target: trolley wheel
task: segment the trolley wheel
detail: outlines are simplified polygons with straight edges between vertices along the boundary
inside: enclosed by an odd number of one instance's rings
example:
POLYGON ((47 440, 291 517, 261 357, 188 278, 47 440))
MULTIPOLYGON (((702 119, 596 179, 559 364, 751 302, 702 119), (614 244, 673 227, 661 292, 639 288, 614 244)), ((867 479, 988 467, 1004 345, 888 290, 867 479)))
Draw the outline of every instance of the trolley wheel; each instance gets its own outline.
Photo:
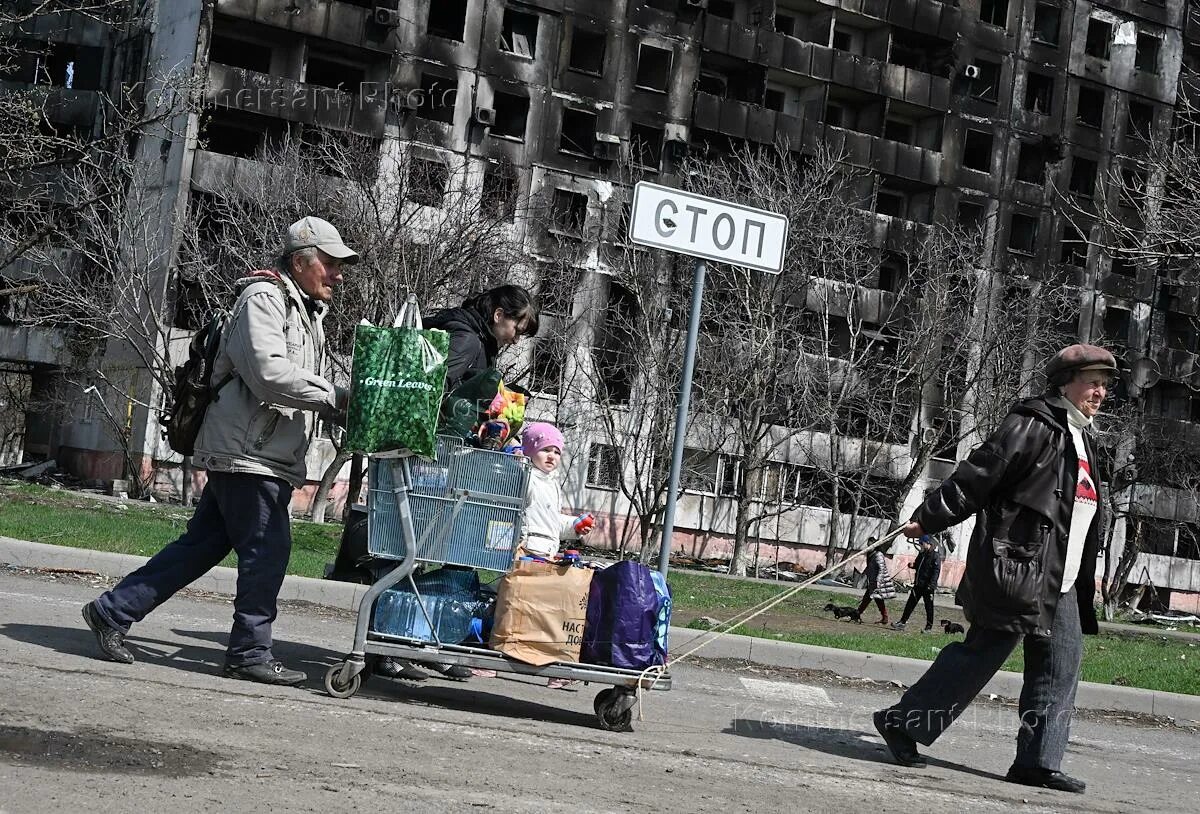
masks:
POLYGON ((347 682, 340 682, 340 674, 346 663, 342 662, 331 666, 324 676, 324 687, 329 695, 336 698, 349 698, 356 694, 362 685, 362 673, 356 674, 347 682))
POLYGON ((633 707, 635 700, 632 694, 617 688, 613 687, 601 691, 594 699, 594 709, 601 728, 609 731, 622 732, 633 732, 631 724, 633 707))

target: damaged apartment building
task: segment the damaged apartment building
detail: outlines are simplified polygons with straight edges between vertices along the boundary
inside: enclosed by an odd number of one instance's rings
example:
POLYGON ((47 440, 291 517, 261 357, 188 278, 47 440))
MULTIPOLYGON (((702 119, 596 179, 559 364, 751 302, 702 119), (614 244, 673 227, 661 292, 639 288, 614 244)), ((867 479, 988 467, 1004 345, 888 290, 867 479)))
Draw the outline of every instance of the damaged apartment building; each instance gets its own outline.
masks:
MULTIPOLYGON (((280 133, 311 126, 401 142, 430 167, 429 203, 436 204, 451 171, 465 173, 486 204, 506 209, 519 195, 544 199, 550 215, 522 235, 532 257, 550 255, 566 238, 579 244, 580 265, 599 282, 576 292, 555 292, 549 318, 583 308, 571 297, 607 297, 604 246, 624 240, 603 182, 624 157, 668 185, 688 151, 720 141, 793 144, 797 150, 830 142, 874 178, 868 199, 883 238, 943 218, 987 225, 986 262, 1017 275, 1058 262, 1074 268, 1084 293, 1076 332, 1080 339, 1129 348, 1128 360, 1149 359, 1134 383, 1138 396, 1165 420, 1200 428, 1200 380, 1197 290, 1161 278, 1151 269, 1108 256, 1053 205, 1057 189, 1073 195, 1085 212, 1107 172, 1135 173, 1146 134, 1167 134, 1175 119, 1181 65, 1200 59, 1200 12, 1185 0, 1119 0, 1105 5, 1081 0, 403 0, 212 0, 196 5, 162 3, 151 55, 190 60, 206 78, 208 98, 222 100, 204 115, 202 140, 173 150, 170 162, 180 198, 218 182, 280 133), (310 87, 347 94, 349 103, 321 111, 280 102, 310 87)), ((1200 520, 1194 506, 1164 485, 1160 505, 1182 512, 1147 550, 1142 575, 1175 607, 1195 608, 1200 592, 1200 520)), ((620 511, 614 480, 622 475, 609 449, 578 450, 575 504, 620 511)), ((12 364, 55 365, 22 342, 8 299, 0 295, 0 350, 12 364)), ((730 528, 702 527, 703 504, 721 501, 717 488, 682 502, 681 534, 729 535, 730 528)), ((31 429, 25 448, 38 456, 61 454, 31 429)), ((934 461, 927 476, 935 482, 949 473, 953 462, 934 461)), ((59 434, 57 445, 85 444, 79 432, 59 434)), ((886 289, 899 274, 882 270, 877 285, 886 289)))

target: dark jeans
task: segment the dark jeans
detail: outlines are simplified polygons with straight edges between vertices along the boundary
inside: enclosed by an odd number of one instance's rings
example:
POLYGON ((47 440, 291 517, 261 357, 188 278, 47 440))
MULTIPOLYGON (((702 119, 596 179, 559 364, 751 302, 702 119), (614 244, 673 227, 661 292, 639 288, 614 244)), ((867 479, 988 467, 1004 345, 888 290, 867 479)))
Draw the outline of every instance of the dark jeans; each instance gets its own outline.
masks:
POLYGON ((933 588, 918 588, 914 587, 910 593, 900 620, 901 625, 906 623, 915 609, 918 601, 923 598, 926 615, 926 629, 932 628, 934 616, 933 607, 933 588))
POLYGON ((271 661, 271 626, 277 615, 277 600, 290 556, 291 544, 289 505, 293 488, 282 480, 265 476, 211 472, 199 503, 185 533, 95 601, 96 610, 111 625, 124 632, 181 589, 203 575, 233 551, 238 555, 238 575, 233 622, 225 662, 234 667, 271 661))
MULTIPOLYGON (((1077 598, 1073 589, 1060 597, 1049 637, 1024 635, 1024 682, 1019 701, 1020 725, 1017 738, 1016 766, 1058 771, 1068 742, 1082 655, 1082 636, 1077 598)), ((887 712, 890 719, 904 728, 908 735, 921 744, 930 745, 950 726, 985 686, 1022 639, 1022 634, 972 626, 962 641, 946 645, 926 673, 887 712)))

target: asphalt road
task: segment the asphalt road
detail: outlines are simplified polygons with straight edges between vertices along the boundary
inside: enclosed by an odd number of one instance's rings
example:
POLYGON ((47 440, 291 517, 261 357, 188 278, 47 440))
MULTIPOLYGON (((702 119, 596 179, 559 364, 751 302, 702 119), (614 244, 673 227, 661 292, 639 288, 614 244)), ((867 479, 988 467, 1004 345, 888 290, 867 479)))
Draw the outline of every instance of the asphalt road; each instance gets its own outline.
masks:
POLYGON ((677 667, 674 691, 649 695, 633 734, 598 730, 590 709, 596 686, 569 693, 523 679, 431 680, 418 686, 373 679, 351 700, 332 700, 319 687, 320 677, 351 643, 351 620, 311 607, 286 607, 276 628, 277 656, 311 673, 307 686, 274 689, 219 676, 230 605, 220 598, 176 597, 136 628, 130 641, 140 660, 130 667, 96 659, 93 636, 80 619, 79 607, 104 585, 74 578, 49 579, 0 571, 0 812, 93 811, 325 811, 376 810, 544 812, 659 811, 1012 811, 1200 811, 1199 735, 1194 731, 1115 718, 1078 720, 1066 768, 1090 783, 1085 796, 1015 786, 1001 780, 1012 756, 1016 716, 1012 708, 986 702, 975 707, 931 750, 929 770, 907 770, 891 764, 870 724, 870 712, 888 703, 894 691, 785 679, 772 673, 677 667))

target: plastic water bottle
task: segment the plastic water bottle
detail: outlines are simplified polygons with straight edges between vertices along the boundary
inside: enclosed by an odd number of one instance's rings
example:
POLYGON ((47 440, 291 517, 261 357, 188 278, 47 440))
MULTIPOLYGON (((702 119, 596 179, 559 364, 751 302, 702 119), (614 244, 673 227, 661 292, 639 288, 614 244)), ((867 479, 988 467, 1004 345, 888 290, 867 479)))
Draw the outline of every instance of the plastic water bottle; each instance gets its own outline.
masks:
POLYGON ((576 534, 580 535, 589 530, 594 526, 595 520, 593 515, 589 513, 585 513, 578 516, 574 522, 573 527, 576 534))

